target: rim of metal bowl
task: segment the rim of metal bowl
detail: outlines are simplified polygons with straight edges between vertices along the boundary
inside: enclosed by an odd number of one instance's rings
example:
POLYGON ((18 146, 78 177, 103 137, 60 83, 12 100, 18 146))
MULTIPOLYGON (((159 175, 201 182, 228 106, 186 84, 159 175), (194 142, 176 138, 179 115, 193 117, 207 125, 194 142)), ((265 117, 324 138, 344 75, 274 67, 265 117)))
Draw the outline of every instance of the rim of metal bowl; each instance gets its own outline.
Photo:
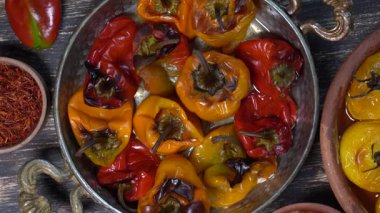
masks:
MULTIPOLYGON (((107 208, 116 212, 120 212, 119 210, 112 206, 107 202, 96 192, 91 187, 83 178, 72 160, 66 145, 64 141, 60 123, 59 120, 59 114, 58 110, 59 100, 58 96, 60 87, 63 68, 68 54, 81 29, 82 29, 97 11, 105 5, 108 1, 104 1, 92 10, 92 11, 81 23, 77 28, 75 32, 71 37, 67 47, 60 63, 57 75, 57 81, 54 94, 54 118, 60 146, 61 147, 64 159, 70 167, 73 173, 79 182, 94 199, 107 208)), ((317 128, 319 112, 319 94, 317 76, 315 72, 315 65, 309 47, 300 30, 286 13, 276 4, 270 0, 264 0, 282 16, 294 31, 299 39, 302 46, 305 50, 306 57, 311 69, 312 78, 313 80, 315 101, 314 102, 315 112, 313 118, 312 130, 305 149, 301 157, 301 159, 291 174, 284 183, 271 198, 267 200, 253 212, 257 212, 263 209, 280 195, 293 180, 303 164, 313 144, 317 128)))

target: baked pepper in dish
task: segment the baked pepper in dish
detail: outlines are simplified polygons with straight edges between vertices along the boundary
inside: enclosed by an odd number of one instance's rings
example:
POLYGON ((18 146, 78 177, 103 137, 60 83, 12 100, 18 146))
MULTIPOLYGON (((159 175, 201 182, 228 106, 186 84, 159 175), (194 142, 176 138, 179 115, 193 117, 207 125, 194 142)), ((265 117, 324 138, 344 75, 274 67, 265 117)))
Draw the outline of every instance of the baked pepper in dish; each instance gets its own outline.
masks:
POLYGON ((68 106, 68 116, 75 137, 81 148, 77 153, 79 157, 84 152, 89 159, 95 164, 101 166, 110 166, 116 157, 127 145, 129 141, 132 128, 132 121, 133 105, 131 102, 127 102, 117 109, 105 109, 89 106, 85 103, 83 95, 83 88, 81 88, 70 99, 68 106))
POLYGON ((193 0, 164 0, 166 1, 158 0, 139 0, 137 6, 137 12, 139 16, 148 21, 158 23, 169 23, 173 24, 178 28, 180 32, 184 34, 189 38, 192 38, 196 35, 192 29, 190 21, 191 13, 190 14, 193 3, 193 0))
POLYGON ((236 203, 244 199, 248 194, 251 191, 260 183, 264 182, 272 176, 276 170, 277 164, 274 159, 267 159, 250 163, 248 159, 240 158, 230 158, 222 164, 217 164, 209 168, 205 171, 203 179, 207 190, 207 194, 210 200, 212 207, 220 208, 221 207, 227 207, 236 203))
POLYGON ((192 14, 192 27, 195 31, 195 34, 209 45, 215 47, 219 48, 228 46, 233 47, 245 38, 248 28, 256 13, 256 9, 252 0, 196 0, 193 1, 192 14))
POLYGON ((192 165, 187 159, 179 155, 168 155, 161 162, 156 172, 155 183, 153 187, 144 197, 139 200, 138 207, 138 212, 144 213, 147 212, 191 212, 204 213, 209 212, 210 206, 208 198, 203 184, 192 165))
POLYGON ((360 66, 353 79, 349 89, 348 95, 346 99, 347 107, 349 114, 355 119, 361 120, 380 119, 380 52, 367 58, 364 63, 360 66))
POLYGON ((184 150, 190 147, 196 146, 200 144, 203 138, 202 132, 199 127, 191 122, 184 109, 177 103, 175 101, 157 96, 150 96, 145 99, 137 109, 133 119, 133 126, 138 139, 155 152, 163 155, 176 153, 184 150))
POLYGON ((54 43, 57 37, 60 23, 61 21, 61 0, 5 0, 5 10, 7 14, 9 22, 13 30, 22 43, 31 48, 48 48, 54 43))
POLYGON ((86 104, 97 107, 111 109, 119 107, 129 100, 132 100, 138 87, 140 79, 136 73, 133 64, 133 43, 137 28, 135 22, 127 16, 119 16, 109 21, 96 39, 91 48, 85 64, 88 71, 86 76, 84 93, 86 104))
POLYGON ((150 150, 134 137, 132 136, 126 148, 121 152, 110 166, 100 168, 97 174, 97 179, 99 184, 109 186, 112 188, 117 188, 118 199, 123 206, 127 209, 130 208, 125 204, 124 200, 129 201, 137 201, 147 193, 154 184, 154 180, 157 168, 160 162, 157 155, 153 154, 150 150))
POLYGON ((191 162, 198 173, 202 172, 209 167, 218 164, 222 164, 227 160, 231 158, 245 158, 246 156, 245 152, 238 139, 235 133, 234 124, 230 124, 225 126, 222 126, 210 132, 203 140, 201 145, 195 147, 191 154, 190 159, 191 162))
POLYGON ((216 121, 221 120, 233 115, 238 109, 240 105, 240 101, 247 95, 250 89, 249 70, 242 61, 233 57, 213 51, 202 53, 198 51, 194 51, 195 55, 191 56, 187 59, 176 84, 176 91, 179 97, 188 110, 192 111, 205 121, 216 121))
POLYGON ((143 80, 145 89, 149 91, 153 95, 167 96, 173 94, 175 90, 175 82, 178 77, 180 71, 183 67, 187 58, 190 54, 188 39, 174 28, 167 24, 143 24, 139 26, 134 42, 134 63, 137 73, 143 80))

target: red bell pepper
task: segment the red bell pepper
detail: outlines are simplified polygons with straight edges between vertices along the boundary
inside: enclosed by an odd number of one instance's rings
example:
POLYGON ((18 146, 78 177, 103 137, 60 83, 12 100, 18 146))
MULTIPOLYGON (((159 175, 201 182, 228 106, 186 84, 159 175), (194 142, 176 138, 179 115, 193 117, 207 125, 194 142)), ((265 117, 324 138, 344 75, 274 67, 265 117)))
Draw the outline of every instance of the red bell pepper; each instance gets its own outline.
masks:
POLYGON ((89 53, 87 60, 85 64, 88 70, 88 71, 85 81, 85 86, 84 95, 86 104, 92 106, 111 109, 119 107, 127 101, 132 99, 137 90, 140 79, 136 73, 133 64, 133 42, 137 29, 135 22, 127 16, 119 16, 109 21, 96 39, 89 53))
POLYGON ((236 51, 237 57, 243 60, 249 68, 251 72, 251 81, 260 92, 264 92, 268 94, 273 93, 275 89, 282 93, 287 93, 293 81, 300 75, 302 71, 301 69, 304 61, 298 50, 292 47, 291 45, 284 41, 275 39, 253 39, 240 43, 236 51))
MULTIPOLYGON (((235 129, 237 130, 237 134, 248 156, 252 158, 264 158, 275 155, 279 155, 283 153, 287 152, 292 143, 292 137, 291 128, 284 122, 280 118, 273 116, 268 117, 256 115, 251 111, 245 110, 244 108, 238 111, 235 115, 235 129)), ((248 106, 246 99, 242 104, 242 106, 248 106)))
POLYGON ((56 40, 61 19, 61 4, 60 0, 5 0, 5 8, 9 22, 13 30, 22 43, 31 48, 49 48, 56 40))
POLYGON ((141 198, 154 184, 155 174, 159 163, 159 159, 157 155, 153 154, 150 150, 134 137, 131 137, 130 141, 125 149, 120 153, 111 166, 107 167, 101 167, 97 174, 97 179, 100 185, 118 185, 118 187, 125 186, 128 190, 124 191, 123 196, 126 201, 135 201, 141 198))
POLYGON ((190 51, 187 38, 179 32, 173 27, 167 24, 142 24, 139 28, 134 43, 134 60, 136 69, 139 76, 143 79, 145 88, 150 92, 150 94, 163 96, 172 94, 175 90, 174 86, 175 80, 178 76, 184 65, 186 60, 190 55, 190 51))

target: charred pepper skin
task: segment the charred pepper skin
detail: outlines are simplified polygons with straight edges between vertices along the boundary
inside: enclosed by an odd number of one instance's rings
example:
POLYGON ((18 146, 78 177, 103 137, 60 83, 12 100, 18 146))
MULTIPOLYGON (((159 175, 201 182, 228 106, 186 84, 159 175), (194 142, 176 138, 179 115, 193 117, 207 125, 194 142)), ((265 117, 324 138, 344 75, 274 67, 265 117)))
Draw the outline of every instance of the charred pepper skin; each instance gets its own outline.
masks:
POLYGON ((135 22, 127 16, 119 16, 112 19, 108 22, 95 40, 90 50, 85 64, 88 71, 85 80, 85 86, 84 93, 86 104, 96 107, 110 109, 118 108, 125 103, 132 100, 137 90, 141 78, 136 74, 133 62, 133 42, 137 29, 135 22))
POLYGON ((151 212, 159 212, 164 208, 172 208, 171 213, 174 207, 178 210, 182 209, 186 212, 193 212, 208 213, 210 210, 210 205, 209 200, 206 194, 206 190, 201 180, 197 174, 192 164, 185 158, 183 156, 174 154, 175 155, 167 155, 161 162, 157 170, 154 186, 151 189, 144 197, 139 200, 138 207, 138 212, 144 213, 151 212))
POLYGON ((68 105, 68 116, 75 137, 79 145, 82 147, 91 140, 99 140, 99 144, 104 144, 98 150, 91 147, 84 152, 89 159, 95 164, 101 166, 107 166, 111 165, 117 156, 127 145, 129 141, 132 129, 132 121, 133 105, 131 102, 127 102, 117 109, 105 109, 89 106, 85 103, 83 95, 83 88, 80 88, 71 98, 68 105), (99 136, 96 138, 89 138, 89 136, 94 136, 95 133, 99 136), (111 135, 105 135, 106 132, 113 134, 111 135), (112 136, 112 140, 110 140, 110 136, 112 136), (111 147, 107 146, 109 143, 111 147))
POLYGON ((240 102, 250 91, 249 70, 242 61, 233 57, 214 51, 210 51, 202 54, 205 59, 212 70, 210 71, 205 71, 198 56, 193 55, 188 58, 181 72, 178 80, 176 84, 176 90, 177 94, 187 109, 195 113, 202 119, 208 121, 218 121, 230 117, 237 111, 240 106, 240 102))
POLYGON ((5 8, 8 18, 8 20, 14 32, 23 44, 31 48, 43 49, 51 47, 55 41, 58 35, 58 32, 61 20, 61 0, 5 0, 5 8))
POLYGON ((164 133, 166 124, 171 128, 163 140, 161 144, 157 149, 157 153, 164 155, 173 154, 184 150, 190 147, 196 146, 200 144, 203 138, 203 134, 199 126, 191 120, 191 117, 187 115, 186 111, 175 101, 157 96, 150 96, 143 101, 134 114, 133 123, 134 128, 137 138, 143 142, 148 147, 153 149, 158 140, 164 133), (165 117, 167 113, 168 117, 165 117))

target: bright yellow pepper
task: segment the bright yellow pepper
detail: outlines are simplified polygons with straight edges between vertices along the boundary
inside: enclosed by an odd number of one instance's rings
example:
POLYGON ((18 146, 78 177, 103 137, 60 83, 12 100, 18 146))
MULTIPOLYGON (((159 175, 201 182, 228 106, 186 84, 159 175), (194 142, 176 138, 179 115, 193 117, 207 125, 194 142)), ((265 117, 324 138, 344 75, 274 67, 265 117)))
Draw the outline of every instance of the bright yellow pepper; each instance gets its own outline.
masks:
POLYGON ((203 171, 209 167, 217 164, 221 164, 230 158, 246 158, 245 152, 240 143, 235 133, 235 129, 233 124, 229 124, 218 128, 210 132, 203 140, 201 145, 197 146, 192 152, 190 159, 195 168, 198 173, 203 171))
POLYGON ((187 209, 183 212, 209 212, 210 207, 209 200, 205 191, 205 188, 201 180, 198 176, 192 164, 185 158, 180 155, 167 155, 160 163, 156 173, 155 182, 154 186, 139 200, 138 207, 138 212, 179 212, 179 209, 187 209))
POLYGON ((129 141, 132 128, 132 120, 133 106, 131 102, 124 103, 121 107, 113 109, 106 109, 94 107, 85 104, 83 94, 83 88, 80 88, 71 98, 68 105, 68 114, 71 126, 75 137, 80 146, 82 147, 89 143, 95 142, 93 146, 85 150, 86 156, 95 164, 101 166, 109 166, 117 156, 127 145, 129 141))
POLYGON ((192 111, 205 121, 218 121, 232 116, 239 108, 241 99, 248 95, 250 88, 250 76, 249 71, 245 64, 240 60, 228 55, 222 54, 215 51, 204 52, 206 53, 195 52, 196 55, 191 56, 187 59, 176 84, 176 91, 179 97, 188 110, 192 111))
POLYGON ((251 191, 259 184, 271 177, 274 173, 277 167, 276 159, 272 159, 256 161, 248 166, 246 165, 240 168, 244 168, 248 171, 246 171, 241 178, 237 183, 231 184, 234 180, 238 174, 225 164, 217 164, 209 168, 205 171, 203 180, 206 187, 208 196, 211 202, 211 206, 216 208, 227 207, 236 203, 244 199, 250 191, 251 191))
POLYGON ((203 139, 202 131, 200 130, 198 126, 191 122, 184 109, 177 103, 175 101, 157 96, 150 96, 146 99, 145 99, 137 109, 133 119, 133 124, 136 135, 145 145, 151 148, 159 154, 163 154, 163 155, 176 153, 184 150, 190 147, 199 145, 203 139), (158 144, 157 141, 161 141, 158 144))
POLYGON ((349 114, 355 119, 359 120, 380 119, 380 53, 368 57, 365 61, 359 68, 355 75, 349 90, 346 102, 349 114))
POLYGON ((344 132, 340 144, 340 157, 342 168, 348 179, 361 188, 371 192, 380 192, 380 168, 378 168, 380 164, 380 121, 361 121, 353 124, 344 132))

